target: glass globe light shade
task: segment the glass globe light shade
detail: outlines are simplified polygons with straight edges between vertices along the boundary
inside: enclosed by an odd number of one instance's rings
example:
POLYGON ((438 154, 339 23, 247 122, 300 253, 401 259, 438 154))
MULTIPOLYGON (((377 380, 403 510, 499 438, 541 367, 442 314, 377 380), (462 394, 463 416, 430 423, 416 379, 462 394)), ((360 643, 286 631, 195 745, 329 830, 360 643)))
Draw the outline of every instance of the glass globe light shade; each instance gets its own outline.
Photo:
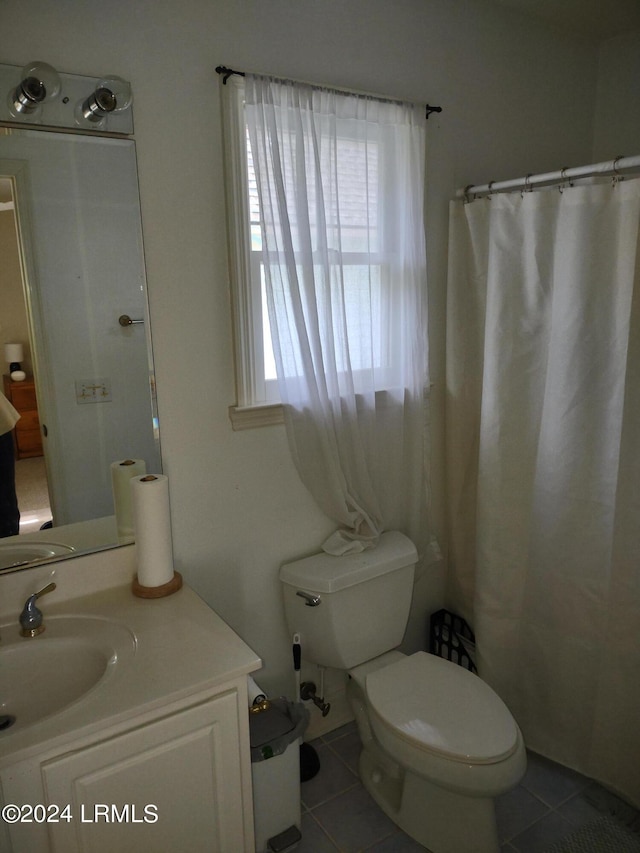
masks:
POLYGON ((32 115, 38 111, 43 104, 52 101, 59 95, 61 88, 61 80, 56 70, 45 62, 33 62, 23 68, 22 73, 22 79, 19 85, 9 93, 8 100, 9 110, 14 117, 32 115))
POLYGON ((101 79, 92 94, 87 98, 76 105, 74 113, 76 122, 79 126, 91 127, 96 130, 105 127, 107 115, 122 112, 131 106, 133 98, 131 86, 128 82, 116 76, 101 79))

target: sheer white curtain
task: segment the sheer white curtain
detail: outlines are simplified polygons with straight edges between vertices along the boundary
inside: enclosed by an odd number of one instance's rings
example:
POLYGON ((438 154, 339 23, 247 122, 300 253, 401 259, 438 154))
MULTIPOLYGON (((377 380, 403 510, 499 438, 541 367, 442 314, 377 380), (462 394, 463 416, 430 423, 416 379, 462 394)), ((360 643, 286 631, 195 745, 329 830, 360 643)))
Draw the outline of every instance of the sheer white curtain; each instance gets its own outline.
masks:
POLYGON ((245 81, 245 111, 260 202, 265 282, 276 365, 290 447, 301 478, 325 513, 340 525, 341 531, 324 546, 333 553, 374 545, 381 530, 398 527, 418 539, 426 532, 425 427, 428 380, 426 346, 426 260, 423 212, 424 162, 424 112, 415 106, 330 91, 249 75, 245 81))
POLYGON ((610 785, 640 806, 640 264, 640 180, 500 196, 451 206, 448 342, 448 439, 450 551, 454 574, 452 597, 476 627, 481 673, 506 701, 523 729, 527 746, 610 785))

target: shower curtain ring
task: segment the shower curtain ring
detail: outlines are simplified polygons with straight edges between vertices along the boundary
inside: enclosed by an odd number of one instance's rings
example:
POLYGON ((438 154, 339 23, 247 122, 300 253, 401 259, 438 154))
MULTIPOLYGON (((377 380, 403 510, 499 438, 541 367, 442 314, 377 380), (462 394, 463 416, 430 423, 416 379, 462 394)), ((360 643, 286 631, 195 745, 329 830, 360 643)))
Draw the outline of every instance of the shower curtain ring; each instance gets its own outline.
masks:
MULTIPOLYGON (((561 182, 558 187, 560 194, 562 194, 566 185, 566 176, 565 174, 567 167, 563 167, 560 171, 561 178, 561 182)), ((569 183, 570 187, 572 185, 569 183)))
POLYGON ((619 160, 623 159, 623 155, 618 155, 614 160, 612 166, 613 175, 612 182, 612 187, 616 187, 617 183, 624 179, 622 175, 619 172, 617 166, 619 160))
POLYGON ((464 203, 466 204, 470 203, 472 199, 470 198, 469 193, 469 192, 473 185, 469 184, 470 185, 465 186, 464 190, 463 199, 464 203))
POLYGON ((533 173, 530 173, 525 176, 525 181, 524 185, 521 189, 521 198, 524 198, 524 192, 531 192, 532 188, 531 186, 530 179, 533 173))
POLYGON ((488 185, 487 198, 489 200, 491 200, 492 196, 492 190, 493 184, 496 182, 493 180, 491 181, 490 181, 488 185))

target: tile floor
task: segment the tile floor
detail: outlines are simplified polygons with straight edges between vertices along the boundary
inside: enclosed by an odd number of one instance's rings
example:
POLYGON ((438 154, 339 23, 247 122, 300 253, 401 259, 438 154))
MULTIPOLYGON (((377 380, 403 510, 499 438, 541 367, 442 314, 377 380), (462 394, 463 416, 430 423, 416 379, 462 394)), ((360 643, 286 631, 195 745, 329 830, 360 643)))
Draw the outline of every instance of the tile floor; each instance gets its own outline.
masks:
MULTIPOLYGON (((296 853, 360 853, 416 853, 426 850, 397 828, 372 800, 359 781, 357 767, 360 745, 355 725, 350 724, 311 742, 320 757, 321 768, 316 777, 302 784, 302 840, 296 853)), ((503 853, 539 853, 559 839, 573 832, 583 824, 601 815, 584 796, 589 786, 596 784, 588 779, 536 755, 530 753, 527 772, 520 785, 497 801, 497 817, 503 853)))

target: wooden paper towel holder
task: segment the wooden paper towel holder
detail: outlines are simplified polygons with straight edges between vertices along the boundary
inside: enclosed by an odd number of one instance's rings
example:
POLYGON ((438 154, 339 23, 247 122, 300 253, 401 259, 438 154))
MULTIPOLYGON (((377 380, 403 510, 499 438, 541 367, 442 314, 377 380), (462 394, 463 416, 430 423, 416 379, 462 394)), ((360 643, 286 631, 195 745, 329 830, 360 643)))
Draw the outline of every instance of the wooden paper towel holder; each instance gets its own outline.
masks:
POLYGON ((182 577, 179 572, 175 571, 172 579, 166 583, 155 587, 142 586, 138 581, 137 576, 134 579, 132 585, 132 591, 135 596, 150 599, 154 599, 168 596, 176 592, 182 587, 183 583, 182 577))

